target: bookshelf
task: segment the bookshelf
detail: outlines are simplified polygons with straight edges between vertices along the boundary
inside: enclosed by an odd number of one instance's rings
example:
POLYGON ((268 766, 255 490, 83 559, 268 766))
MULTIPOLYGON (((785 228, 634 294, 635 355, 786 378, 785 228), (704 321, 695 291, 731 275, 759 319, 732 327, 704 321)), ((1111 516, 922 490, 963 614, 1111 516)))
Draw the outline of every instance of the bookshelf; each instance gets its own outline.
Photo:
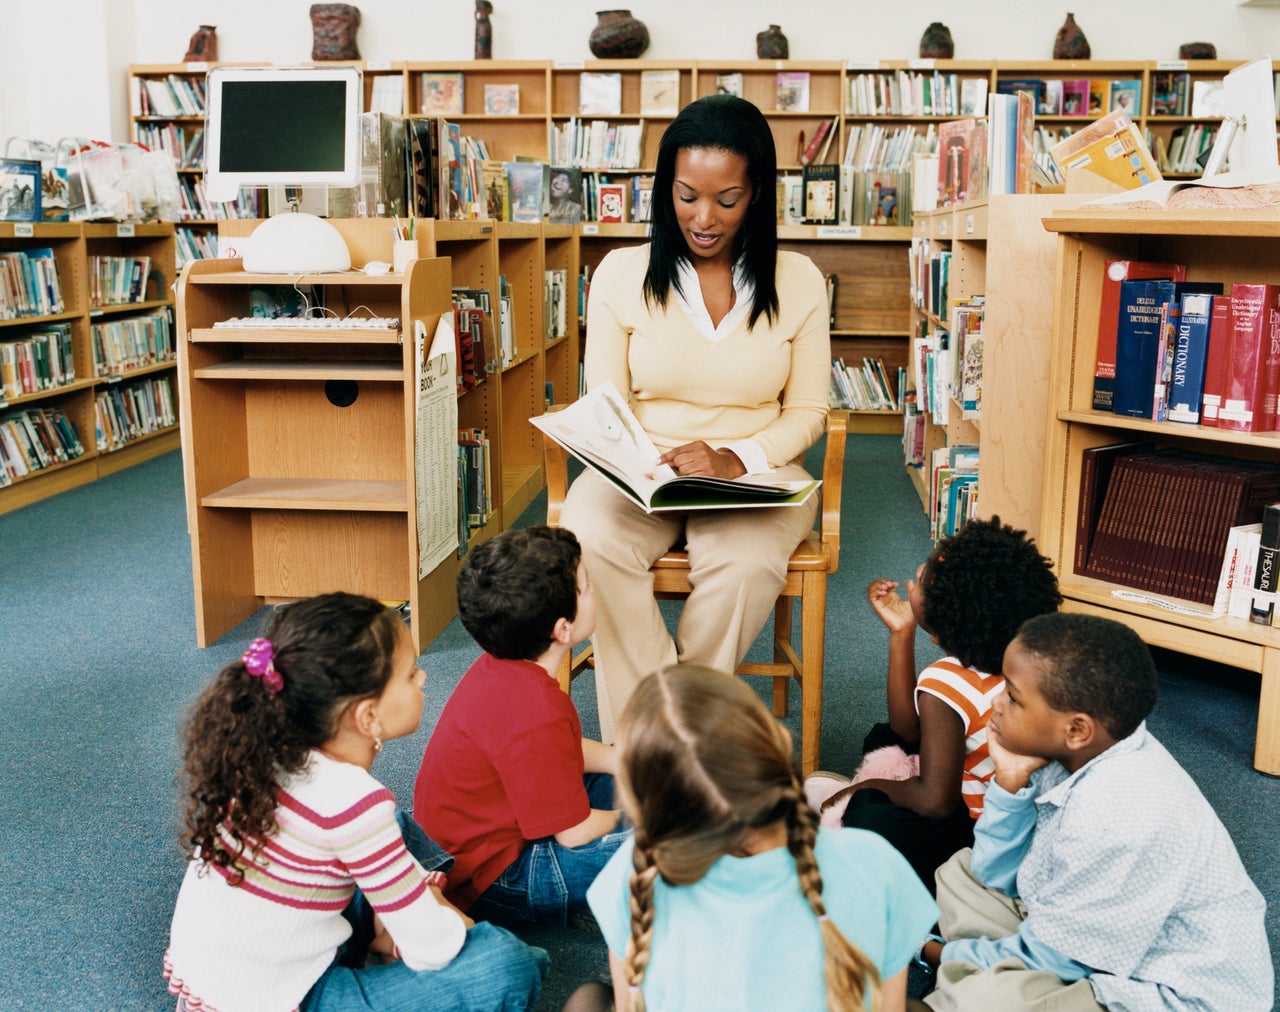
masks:
POLYGON ((1055 562, 1066 610, 1102 615, 1129 624, 1147 643, 1259 673, 1262 681, 1253 765, 1262 772, 1280 776, 1280 629, 1226 616, 1215 619, 1184 615, 1114 597, 1112 584, 1072 573, 1083 450, 1089 447, 1142 438, 1160 447, 1172 447, 1280 462, 1280 444, 1275 433, 1242 433, 1191 425, 1119 416, 1091 409, 1101 282, 1105 260, 1114 257, 1186 263, 1190 281, 1273 282, 1280 249, 1280 212, 1265 210, 1208 212, 1060 210, 1045 219, 1045 227, 1057 236, 1059 249, 1051 346, 1040 548, 1055 562))
POLYGON ((370 278, 355 271, 288 279, 321 291, 328 306, 365 306, 375 315, 400 317, 402 329, 353 329, 219 328, 214 325, 230 317, 248 316, 255 287, 281 284, 281 276, 246 273, 237 260, 197 260, 185 266, 177 288, 184 471, 192 549, 197 642, 205 647, 266 604, 341 588, 385 600, 409 602, 414 649, 421 651, 452 617, 452 568, 447 561, 419 579, 418 497, 430 494, 417 479, 413 324, 421 322, 430 336, 440 315, 451 311, 448 261, 418 258, 402 273, 370 278), (346 384, 350 394, 342 397, 334 384, 346 384))
POLYGON ((52 250, 61 287, 65 310, 46 315, 0 319, 0 344, 18 344, 32 334, 65 325, 69 330, 74 380, 61 385, 16 395, 0 393, 0 421, 34 409, 58 410, 72 426, 84 453, 10 478, 0 489, 0 514, 97 479, 178 447, 179 441, 174 399, 176 395, 172 284, 175 277, 173 225, 158 223, 0 223, 0 252, 52 250), (91 257, 150 258, 150 280, 140 289, 140 297, 104 305, 91 305, 91 257), (95 369, 94 336, 99 327, 114 335, 144 317, 161 317, 152 357, 117 360, 95 369), (125 410, 130 427, 118 430, 108 425, 117 438, 99 443, 98 410, 125 410), (165 398, 158 406, 151 403, 155 395, 165 398), (151 410, 154 405, 164 409, 159 415, 151 410))

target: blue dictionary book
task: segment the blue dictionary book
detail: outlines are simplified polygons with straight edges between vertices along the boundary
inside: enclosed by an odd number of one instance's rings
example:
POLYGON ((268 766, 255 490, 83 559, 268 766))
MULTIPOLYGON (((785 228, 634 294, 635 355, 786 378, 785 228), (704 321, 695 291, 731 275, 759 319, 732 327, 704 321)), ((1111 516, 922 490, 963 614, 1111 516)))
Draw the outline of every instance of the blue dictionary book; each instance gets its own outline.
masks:
POLYGON ((1203 389, 1213 296, 1208 294, 1188 294, 1183 297, 1173 357, 1172 377, 1168 395, 1168 420, 1198 425, 1203 389))
POLYGON ((1151 418, 1156 376, 1156 365, 1162 321, 1162 306, 1174 297, 1174 282, 1156 279, 1121 281, 1117 335, 1115 389, 1113 408, 1115 414, 1151 418))

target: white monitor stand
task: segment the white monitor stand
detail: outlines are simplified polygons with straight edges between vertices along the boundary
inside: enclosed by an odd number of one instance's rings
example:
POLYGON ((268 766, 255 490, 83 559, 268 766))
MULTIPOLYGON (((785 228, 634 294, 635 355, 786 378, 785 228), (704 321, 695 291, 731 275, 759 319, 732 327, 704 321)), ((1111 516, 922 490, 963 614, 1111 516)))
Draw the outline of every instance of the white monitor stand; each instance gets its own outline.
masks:
POLYGON ((351 267, 350 253, 339 231, 329 222, 313 214, 299 211, 293 200, 291 210, 272 216, 258 225, 246 242, 243 257, 244 270, 251 272, 294 275, 346 271, 351 267))

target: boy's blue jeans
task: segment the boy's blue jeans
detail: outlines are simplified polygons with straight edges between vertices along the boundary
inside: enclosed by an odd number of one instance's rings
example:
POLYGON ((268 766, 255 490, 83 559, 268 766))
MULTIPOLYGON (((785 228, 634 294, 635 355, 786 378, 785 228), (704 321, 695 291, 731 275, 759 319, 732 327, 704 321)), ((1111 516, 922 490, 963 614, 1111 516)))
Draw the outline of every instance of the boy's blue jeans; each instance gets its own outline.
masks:
MULTIPOLYGON (((586 890, 617 849, 634 831, 621 815, 617 826, 604 836, 576 848, 563 847, 552 837, 531 841, 519 856, 466 912, 475 919, 516 926, 549 920, 565 924, 572 914, 587 908, 586 890)), ((613 776, 592 773, 583 777, 592 809, 609 810, 615 808, 613 776)))

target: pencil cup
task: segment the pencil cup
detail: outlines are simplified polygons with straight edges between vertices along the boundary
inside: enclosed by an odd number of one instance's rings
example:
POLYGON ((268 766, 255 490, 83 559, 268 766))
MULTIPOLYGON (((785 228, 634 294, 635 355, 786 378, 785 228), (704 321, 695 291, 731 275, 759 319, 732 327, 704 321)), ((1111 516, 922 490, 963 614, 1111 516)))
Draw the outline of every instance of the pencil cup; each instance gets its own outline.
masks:
POLYGON ((398 273, 404 272, 410 260, 418 257, 418 243, 416 239, 399 239, 393 241, 393 270, 398 273))

